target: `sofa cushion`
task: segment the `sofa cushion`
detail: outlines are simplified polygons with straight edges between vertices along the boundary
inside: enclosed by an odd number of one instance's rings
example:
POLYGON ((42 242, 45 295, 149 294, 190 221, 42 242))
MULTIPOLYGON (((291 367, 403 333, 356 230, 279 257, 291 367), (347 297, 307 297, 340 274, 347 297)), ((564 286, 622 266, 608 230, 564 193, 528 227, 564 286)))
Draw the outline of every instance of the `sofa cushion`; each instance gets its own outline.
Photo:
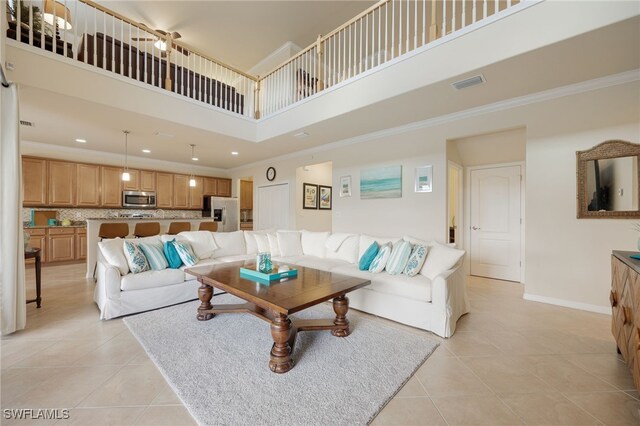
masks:
POLYGON ((359 237, 355 234, 345 233, 331 233, 325 243, 325 248, 333 252, 337 252, 340 248, 343 243, 350 237, 359 237))
POLYGON ((216 243, 212 234, 210 231, 185 231, 177 234, 189 242, 196 256, 200 259, 204 259, 211 258, 215 252, 219 247, 216 243))
POLYGON ((175 242, 175 238, 170 240, 163 243, 163 252, 167 260, 169 268, 176 269, 180 267, 183 263, 173 243, 175 242))
POLYGON ((423 268, 421 269, 420 274, 430 279, 434 279, 437 275, 450 269, 455 266, 464 255, 466 251, 460 250, 443 244, 435 243, 429 250, 423 268))
POLYGON ((269 248, 268 252, 270 252, 272 257, 275 256, 280 256, 281 254, 279 246, 278 239, 276 234, 270 234, 272 233, 268 234, 267 235, 269 243, 269 248))
POLYGON ((275 234, 277 235, 278 245, 280 253, 280 256, 286 257, 289 256, 298 256, 303 254, 303 250, 301 242, 301 232, 297 231, 279 231, 275 234))
POLYGON ((418 274, 422 268, 426 259, 428 251, 428 249, 425 245, 416 244, 413 249, 403 273, 408 276, 412 277, 418 274))
POLYGON ((380 248, 377 242, 373 241, 370 245, 364 252, 361 256, 358 263, 359 269, 363 271, 369 270, 371 264, 378 253, 380 248))
POLYGON ((236 231, 232 232, 217 232, 213 233, 213 238, 219 248, 213 253, 213 258, 237 255, 243 255, 247 253, 244 235, 244 231, 236 231))
POLYGON ((358 259, 360 259, 365 250, 370 246, 372 242, 376 242, 380 245, 386 244, 387 242, 391 242, 394 246, 402 239, 398 237, 376 237, 364 234, 360 234, 359 244, 358 259))
POLYGON ((103 256, 107 263, 116 267, 117 267, 121 275, 125 275, 129 273, 129 266, 123 250, 123 244, 125 240, 120 238, 113 239, 106 239, 99 242, 98 245, 103 256))
POLYGON ((124 251, 125 257, 129 266, 131 273, 135 274, 147 271, 151 269, 147 259, 143 252, 140 249, 137 244, 130 241, 125 240, 123 244, 124 251))
POLYGON ((261 232, 253 231, 244 231, 245 244, 246 248, 246 253, 249 254, 257 254, 258 252, 258 246, 254 235, 261 232))
POLYGON ((389 242, 382 246, 378 253, 370 265, 369 272, 374 273, 381 273, 385 268, 387 264, 393 248, 392 244, 389 242))
POLYGON ((328 247, 329 240, 334 236, 330 236, 325 246, 327 249, 326 254, 326 258, 331 259, 336 259, 355 264, 359 259, 358 255, 358 251, 359 237, 356 235, 349 235, 340 243, 336 252, 328 247))
POLYGON ((178 269, 167 269, 160 271, 148 271, 135 274, 128 274, 123 277, 121 281, 121 291, 141 290, 166 286, 183 283, 185 280, 185 273, 178 269))
POLYGON ((406 241, 402 240, 394 247, 392 251, 388 261, 386 267, 387 272, 391 275, 397 275, 402 273, 406 266, 408 261, 411 254, 412 248, 411 243, 406 241))
POLYGON ((189 243, 185 241, 179 242, 174 240, 173 244, 177 251, 183 263, 188 266, 193 266, 197 264, 199 260, 193 251, 189 243))
POLYGON ((255 254, 238 254, 240 255, 223 256, 225 257, 216 258, 218 261, 226 263, 240 261, 254 260, 255 262, 256 256, 255 254))
POLYGON ((350 265, 350 263, 342 260, 321 258, 313 256, 303 256, 296 262, 296 266, 312 268, 324 271, 331 271, 337 267, 350 265))
POLYGON ((163 247, 161 243, 157 244, 141 243, 137 245, 143 253, 147 259, 152 270, 161 270, 165 269, 169 266, 166 258, 163 252, 163 247))
POLYGON ((426 277, 419 275, 415 277, 409 277, 405 275, 390 275, 384 272, 379 274, 359 270, 356 265, 346 265, 348 266, 336 267, 331 272, 370 280, 371 284, 362 288, 386 294, 398 296, 427 302, 431 302, 431 280, 426 277))
POLYGON ((301 233, 301 242, 303 254, 317 257, 324 258, 326 252, 325 245, 330 235, 330 232, 315 232, 302 230, 301 233))
POLYGON ((270 250, 269 239, 266 233, 254 233, 253 235, 256 241, 257 248, 257 252, 263 253, 265 252, 269 252, 270 250))

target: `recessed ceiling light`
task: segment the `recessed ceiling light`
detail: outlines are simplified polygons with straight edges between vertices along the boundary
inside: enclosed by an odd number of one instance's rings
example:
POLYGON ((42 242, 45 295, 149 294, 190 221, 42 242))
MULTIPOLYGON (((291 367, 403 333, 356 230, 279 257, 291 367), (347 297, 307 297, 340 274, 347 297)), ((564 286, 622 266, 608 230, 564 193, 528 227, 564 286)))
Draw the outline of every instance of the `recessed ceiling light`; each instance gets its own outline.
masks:
POLYGON ((300 138, 304 138, 309 136, 310 134, 304 131, 294 134, 294 137, 300 138))
POLYGON ((235 151, 232 151, 231 154, 232 155, 237 156, 235 155, 239 155, 239 153, 235 151))
POLYGON ((148 149, 142 149, 142 152, 145 153, 149 153, 152 152, 148 149))
POLYGON ((194 157, 192 157, 192 161, 198 161, 199 159, 200 158, 194 157))
POLYGON ((87 141, 86 139, 76 138, 75 141, 79 143, 86 143, 87 141))

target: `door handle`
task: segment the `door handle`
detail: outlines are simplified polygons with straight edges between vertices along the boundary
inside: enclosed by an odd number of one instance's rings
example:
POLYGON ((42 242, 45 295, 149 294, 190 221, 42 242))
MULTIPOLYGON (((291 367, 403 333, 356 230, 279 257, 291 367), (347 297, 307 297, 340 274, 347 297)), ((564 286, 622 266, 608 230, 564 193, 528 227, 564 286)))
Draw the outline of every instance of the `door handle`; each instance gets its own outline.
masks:
POLYGON ((472 230, 480 230, 480 228, 475 226, 472 226, 472 230))

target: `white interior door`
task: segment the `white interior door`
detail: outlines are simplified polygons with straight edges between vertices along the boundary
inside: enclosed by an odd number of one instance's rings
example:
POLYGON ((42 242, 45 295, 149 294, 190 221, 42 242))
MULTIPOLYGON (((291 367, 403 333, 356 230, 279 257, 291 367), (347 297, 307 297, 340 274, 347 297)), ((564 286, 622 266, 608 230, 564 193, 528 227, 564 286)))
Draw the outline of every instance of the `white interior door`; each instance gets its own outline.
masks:
POLYGON ((257 204, 256 208, 257 212, 257 217, 254 216, 255 230, 274 229, 289 229, 289 212, 290 208, 289 191, 289 183, 282 184, 265 186, 259 186, 256 200, 257 204))
POLYGON ((471 274, 504 280, 520 281, 521 275, 521 166, 509 166, 486 169, 472 170, 470 175, 471 185, 471 204, 470 219, 471 231, 470 260, 471 274))

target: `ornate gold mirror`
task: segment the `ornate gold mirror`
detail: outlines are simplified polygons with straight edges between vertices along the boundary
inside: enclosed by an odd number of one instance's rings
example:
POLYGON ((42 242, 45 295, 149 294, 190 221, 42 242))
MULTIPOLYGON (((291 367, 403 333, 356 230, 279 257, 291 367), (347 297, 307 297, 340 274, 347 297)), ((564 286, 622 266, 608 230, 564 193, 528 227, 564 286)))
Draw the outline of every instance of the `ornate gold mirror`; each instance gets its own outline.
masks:
POLYGON ((640 218, 640 177, 638 169, 640 156, 640 145, 620 140, 605 141, 589 150, 577 151, 577 218, 640 218))

